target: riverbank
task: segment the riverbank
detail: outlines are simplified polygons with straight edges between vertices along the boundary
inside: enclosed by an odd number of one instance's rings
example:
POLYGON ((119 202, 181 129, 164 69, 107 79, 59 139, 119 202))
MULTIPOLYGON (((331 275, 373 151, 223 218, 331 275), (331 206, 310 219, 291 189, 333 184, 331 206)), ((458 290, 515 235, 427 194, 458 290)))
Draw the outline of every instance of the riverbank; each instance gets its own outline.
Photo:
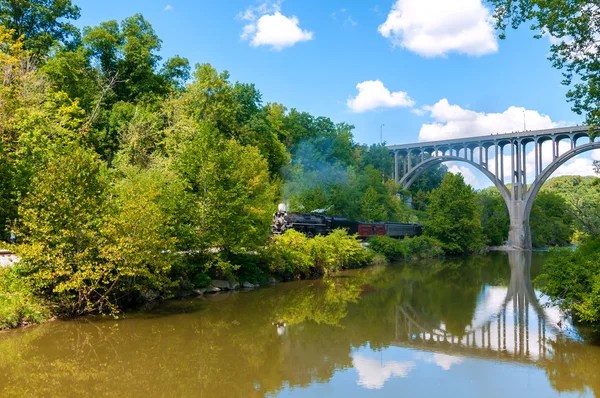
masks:
MULTIPOLYGON (((341 270, 377 265, 390 261, 407 260, 443 256, 442 246, 437 240, 427 237, 422 237, 400 240, 383 237, 373 238, 369 245, 364 245, 354 236, 347 235, 345 231, 339 230, 327 236, 321 236, 310 239, 294 230, 274 239, 264 252, 256 253, 253 259, 246 259, 239 264, 236 274, 223 278, 214 268, 211 275, 205 272, 198 273, 174 272, 173 277, 177 286, 167 291, 148 289, 141 292, 129 305, 142 302, 149 302, 172 298, 209 295, 222 292, 242 290, 250 290, 283 282, 305 279, 318 279, 341 270)), ((8 266, 0 268, 0 330, 38 323, 50 319, 58 313, 59 309, 49 305, 50 299, 34 292, 26 280, 29 276, 18 263, 18 258, 5 250, 4 255, 11 258, 5 262, 8 266)))

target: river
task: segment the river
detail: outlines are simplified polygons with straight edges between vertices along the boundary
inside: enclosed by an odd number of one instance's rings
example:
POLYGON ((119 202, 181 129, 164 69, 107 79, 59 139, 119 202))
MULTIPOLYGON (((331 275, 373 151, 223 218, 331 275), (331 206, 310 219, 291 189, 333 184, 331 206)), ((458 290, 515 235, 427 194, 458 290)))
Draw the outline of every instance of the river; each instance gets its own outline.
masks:
POLYGON ((547 307, 530 282, 540 272, 546 253, 493 253, 485 256, 417 262, 347 271, 324 280, 298 281, 255 290, 166 302, 154 308, 125 314, 119 319, 91 317, 74 321, 60 321, 0 334, 0 396, 255 397, 274 396, 289 397, 356 396, 399 397, 517 397, 590 396, 600 393, 600 347, 591 343, 586 331, 574 328, 556 309, 547 307))

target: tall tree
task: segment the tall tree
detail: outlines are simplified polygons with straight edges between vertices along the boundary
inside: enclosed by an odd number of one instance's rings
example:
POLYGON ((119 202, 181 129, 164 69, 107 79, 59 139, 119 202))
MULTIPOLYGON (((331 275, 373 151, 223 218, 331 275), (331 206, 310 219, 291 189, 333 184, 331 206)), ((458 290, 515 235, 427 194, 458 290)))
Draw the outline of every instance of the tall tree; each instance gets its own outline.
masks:
POLYGON ((429 218, 424 225, 424 234, 439 239, 445 246, 445 250, 454 254, 472 253, 480 249, 483 245, 483 238, 479 207, 476 194, 470 186, 465 183, 462 174, 447 173, 444 178, 440 187, 432 191, 430 195, 431 202, 427 210, 429 218))
POLYGON ((496 246, 502 245, 508 236, 510 225, 510 220, 508 210, 504 200, 496 187, 489 187, 477 193, 478 200, 481 207, 481 222, 484 234, 488 244, 496 246))
POLYGON ((573 103, 573 110, 579 114, 585 114, 587 123, 596 126, 600 124, 600 47, 598 42, 600 35, 600 5, 597 1, 581 0, 489 0, 495 7, 495 15, 497 23, 497 27, 501 32, 501 38, 505 38, 505 31, 508 26, 516 28, 527 22, 531 22, 531 29, 536 32, 534 37, 539 38, 550 36, 553 40, 549 59, 556 68, 563 70, 564 79, 563 83, 571 87, 567 94, 568 100, 573 103))
POLYGON ((79 30, 68 21, 78 19, 80 15, 80 8, 72 4, 71 0, 0 0, 0 24, 13 31, 15 39, 21 36, 25 37, 24 46, 36 55, 43 56, 47 54, 55 42, 72 47, 79 41, 79 30))

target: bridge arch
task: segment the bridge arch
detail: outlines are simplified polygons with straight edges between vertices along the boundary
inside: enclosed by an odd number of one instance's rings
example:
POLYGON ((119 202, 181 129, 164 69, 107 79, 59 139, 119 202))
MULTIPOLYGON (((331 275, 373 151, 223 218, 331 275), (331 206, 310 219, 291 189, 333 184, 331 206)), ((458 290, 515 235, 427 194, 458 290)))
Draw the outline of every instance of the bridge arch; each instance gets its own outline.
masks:
POLYGON ((428 158, 417 165, 399 180, 400 182, 405 189, 409 189, 420 176, 426 171, 436 166, 448 161, 461 162, 466 163, 474 167, 483 173, 498 189, 507 204, 510 200, 510 192, 506 187, 495 175, 485 168, 473 161, 461 157, 444 155, 442 156, 428 158))
POLYGON ((600 142, 589 141, 591 142, 575 147, 561 155, 553 161, 551 163, 536 179, 529 189, 525 197, 526 204, 524 209, 525 215, 528 220, 534 202, 536 197, 544 183, 548 180, 557 169, 573 158, 579 155, 589 151, 600 149, 600 142))

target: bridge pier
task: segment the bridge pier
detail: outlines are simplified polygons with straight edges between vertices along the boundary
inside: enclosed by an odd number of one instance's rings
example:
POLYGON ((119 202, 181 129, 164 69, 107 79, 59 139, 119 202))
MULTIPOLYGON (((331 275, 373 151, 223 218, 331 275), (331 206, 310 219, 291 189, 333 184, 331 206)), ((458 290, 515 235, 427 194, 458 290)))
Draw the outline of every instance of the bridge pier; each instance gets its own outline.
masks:
POLYGON ((521 250, 532 250, 532 244, 531 231, 529 223, 529 214, 526 201, 522 200, 511 200, 508 204, 509 208, 510 223, 510 227, 508 241, 509 245, 521 250))

